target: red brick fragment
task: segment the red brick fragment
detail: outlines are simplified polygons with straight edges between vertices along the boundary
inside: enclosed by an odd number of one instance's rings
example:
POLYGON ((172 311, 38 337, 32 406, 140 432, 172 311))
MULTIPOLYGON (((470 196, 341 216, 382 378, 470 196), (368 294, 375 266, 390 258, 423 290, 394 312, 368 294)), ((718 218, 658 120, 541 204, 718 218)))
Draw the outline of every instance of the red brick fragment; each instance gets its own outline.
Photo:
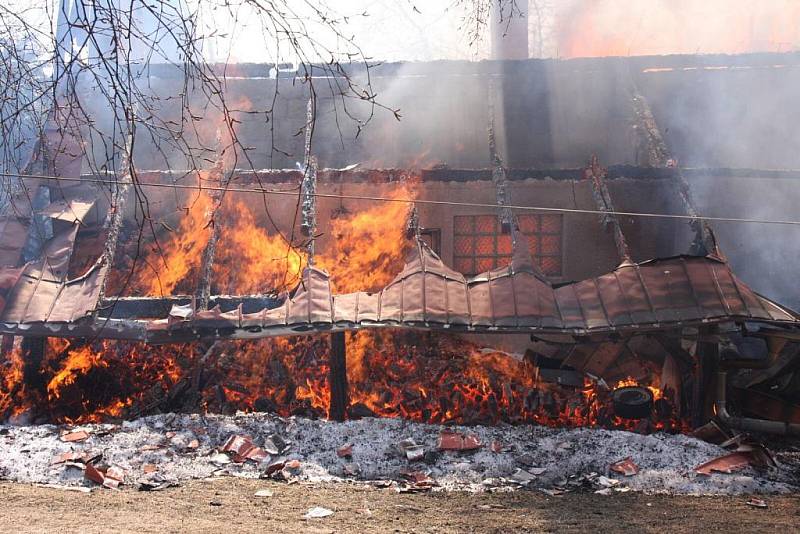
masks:
POLYGON ((234 452, 232 460, 237 463, 242 463, 247 460, 251 460, 258 463, 268 459, 268 454, 263 449, 256 447, 251 438, 247 436, 232 435, 225 443, 221 449, 222 452, 234 452))
POLYGON ((61 434, 61 440, 65 442, 79 442, 87 440, 89 438, 89 434, 85 431, 81 430, 80 431, 70 432, 65 432, 61 434))
POLYGON ((702 475, 710 476, 712 472, 731 473, 735 471, 740 470, 747 466, 751 465, 752 457, 748 452, 737 451, 711 460, 695 468, 695 472, 702 475))
POLYGON ((610 470, 627 476, 632 476, 638 474, 639 468, 633 461, 631 457, 629 457, 614 463, 610 465, 610 470))
POLYGON ((51 465, 56 465, 61 464, 67 462, 74 462, 83 461, 84 457, 83 453, 72 451, 68 451, 55 456, 51 462, 51 465))
POLYGON ((148 474, 151 473, 158 471, 158 466, 154 465, 156 464, 146 463, 145 465, 144 463, 142 468, 144 473, 148 474))
POLYGON ((105 477, 102 472, 92 465, 88 463, 84 471, 84 478, 101 485, 105 482, 105 477))
POLYGON ((352 458, 352 454, 353 446, 352 444, 348 444, 341 447, 337 450, 337 456, 341 458, 352 458))
POLYGON ((439 435, 438 449, 441 451, 466 451, 475 450, 481 447, 482 445, 478 437, 473 434, 466 434, 468 435, 450 431, 444 431, 439 435))

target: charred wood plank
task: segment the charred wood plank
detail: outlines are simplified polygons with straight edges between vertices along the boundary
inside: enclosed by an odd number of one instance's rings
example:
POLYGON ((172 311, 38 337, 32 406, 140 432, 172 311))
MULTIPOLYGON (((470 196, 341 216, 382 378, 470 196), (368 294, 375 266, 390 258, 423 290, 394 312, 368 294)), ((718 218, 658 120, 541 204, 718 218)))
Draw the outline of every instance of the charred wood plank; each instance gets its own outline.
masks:
POLYGON ((685 350, 682 347, 679 339, 666 333, 654 333, 653 336, 666 351, 680 363, 683 369, 692 368, 695 358, 685 350))
POLYGON ((211 235, 203 253, 199 283, 196 292, 196 302, 198 310, 205 310, 209 308, 209 304, 211 291, 211 278, 216 251, 216 247, 219 237, 221 229, 219 219, 212 221, 212 230, 211 235))
POLYGON ((316 194, 318 165, 316 157, 312 153, 312 140, 315 123, 315 98, 313 93, 307 104, 307 122, 305 128, 304 163, 304 171, 301 186, 301 231, 308 240, 306 245, 308 266, 314 266, 315 242, 314 236, 316 232, 317 224, 316 213, 317 215, 316 194))
POLYGON ((345 336, 344 332, 336 332, 331 335, 331 343, 329 359, 329 378, 330 394, 329 419, 337 421, 345 421, 347 410, 349 403, 349 399, 347 375, 346 350, 345 336))
POLYGON ((696 218, 690 221, 689 225, 695 233, 695 240, 692 246, 692 253, 700 255, 705 255, 711 253, 719 254, 717 243, 713 231, 707 221, 699 217, 689 184, 685 178, 681 169, 677 167, 677 161, 671 156, 648 102, 640 92, 634 83, 632 89, 632 101, 638 128, 637 130, 642 139, 647 155, 647 165, 653 167, 675 167, 675 176, 678 187, 678 192, 687 214, 696 218))
MULTIPOLYGON (((101 259, 102 263, 110 268, 113 267, 119 240, 119 235, 123 224, 125 207, 133 181, 131 175, 132 168, 122 174, 121 178, 115 185, 114 197, 109 207, 104 226, 107 230, 107 235, 103 253, 101 259)), ((101 286, 97 302, 99 306, 105 299, 108 276, 104 276, 101 282, 101 286)), ((128 157, 125 165, 127 166, 128 157)))
MULTIPOLYGON (((491 176, 495 189, 496 202, 498 206, 506 206, 509 202, 509 196, 507 186, 507 175, 502 158, 497 148, 495 116, 495 101, 498 90, 495 86, 494 80, 490 78, 488 90, 488 117, 489 121, 487 131, 490 156, 492 167, 492 172, 491 176)), ((503 233, 512 233, 513 215, 509 208, 504 208, 500 207, 499 220, 503 233)), ((516 240, 513 232, 512 239, 516 240)))
POLYGON ((737 400, 739 405, 744 412, 755 417, 777 421, 783 421, 795 424, 800 424, 800 405, 788 402, 776 396, 753 389, 748 389, 735 387, 733 390, 733 397, 737 400))

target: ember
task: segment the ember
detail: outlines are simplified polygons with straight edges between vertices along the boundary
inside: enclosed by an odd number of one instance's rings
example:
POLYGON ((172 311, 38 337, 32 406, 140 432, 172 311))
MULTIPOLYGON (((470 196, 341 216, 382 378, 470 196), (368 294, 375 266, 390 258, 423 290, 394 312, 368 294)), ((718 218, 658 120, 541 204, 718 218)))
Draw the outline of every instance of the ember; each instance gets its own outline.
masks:
MULTIPOLYGON (((236 411, 273 411, 282 415, 301 414, 325 417, 329 411, 328 358, 329 346, 326 339, 316 335, 247 342, 239 341, 218 342, 205 352, 199 344, 152 347, 141 344, 107 341, 65 350, 57 350, 61 343, 52 342, 39 372, 45 377, 46 390, 37 390, 22 381, 12 383, 10 390, 2 390, 8 400, 2 406, 3 414, 40 421, 71 422, 92 422, 170 411, 207 411, 225 413, 236 411), (74 365, 74 361, 87 361, 86 365, 74 365)), ((422 337, 413 332, 395 331, 377 334, 355 333, 348 335, 347 343, 359 367, 348 369, 351 407, 360 406, 376 416, 399 417, 417 421, 497 424, 534 422, 551 426, 599 426, 609 428, 638 428, 642 421, 619 418, 613 414, 607 389, 587 377, 581 388, 540 381, 537 368, 529 362, 499 351, 490 352, 457 336, 429 335, 422 337)), ((654 413, 646 428, 674 431, 684 430, 684 424, 672 414, 665 419, 654 413)), ((650 386, 658 398, 662 398, 657 386, 650 386)))
MULTIPOLYGON (((38 367, 30 371, 31 362, 23 365, 19 346, 10 354, 0 389, 0 408, 5 419, 65 422, 93 422, 167 412, 196 412, 271 411, 282 415, 299 414, 325 418, 331 410, 330 343, 327 336, 309 335, 246 341, 224 340, 160 346, 105 340, 87 344, 51 339, 38 367), (37 375, 37 381, 26 380, 25 373, 37 375)), ((644 362, 636 363, 637 379, 622 374, 617 386, 642 384, 651 390, 661 409, 625 419, 613 414, 607 385, 566 365, 562 368, 533 353, 524 357, 485 347, 463 336, 386 329, 345 334, 349 417, 377 416, 443 423, 538 423, 553 426, 598 426, 609 428, 680 431, 686 427, 678 416, 681 407, 659 389, 659 368, 644 362)), ((191 198, 176 231, 167 233, 162 243, 153 243, 142 261, 133 261, 134 251, 123 255, 113 285, 125 293, 166 295, 194 288, 216 224, 220 234, 211 282, 215 293, 260 293, 294 288, 309 258, 306 251, 279 234, 270 234, 256 219, 250 207, 236 200, 225 200, 215 208, 214 200, 203 190, 191 198), (134 274, 128 284, 121 285, 130 269, 134 274)), ((342 214, 333 220, 329 245, 316 251, 315 264, 331 273, 331 285, 338 291, 375 291, 387 285, 402 270, 411 243, 401 222, 409 216, 408 203, 394 203, 342 214)), ((413 176, 390 193, 393 198, 410 199, 416 196, 413 176)), ((197 177, 199 181, 218 180, 221 164, 197 177)), ((613 347, 604 354, 618 355, 613 347)), ((597 359, 593 353, 585 361, 597 359)))

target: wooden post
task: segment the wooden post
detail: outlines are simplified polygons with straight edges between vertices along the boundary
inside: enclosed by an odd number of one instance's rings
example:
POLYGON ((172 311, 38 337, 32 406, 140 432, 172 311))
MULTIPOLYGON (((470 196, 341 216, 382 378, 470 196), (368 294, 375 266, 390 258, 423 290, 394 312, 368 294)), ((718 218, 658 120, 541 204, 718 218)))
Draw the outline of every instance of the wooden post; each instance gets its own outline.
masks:
POLYGON ((2 340, 0 343, 0 358, 6 358, 10 354, 13 349, 14 343, 14 336, 7 334, 2 336, 2 340))
POLYGON ((42 363, 45 357, 46 345, 47 337, 26 337, 23 337, 21 345, 24 362, 23 369, 23 381, 30 390, 38 390, 45 391, 46 383, 40 371, 42 363))
POLYGON ((692 404, 692 424, 696 428, 706 423, 713 415, 713 406, 715 373, 718 361, 718 343, 712 339, 716 332, 716 327, 705 327, 700 329, 700 338, 697 345, 696 364, 694 376, 694 386, 692 404))
POLYGON ((330 392, 329 419, 336 421, 344 421, 346 417, 349 400, 347 376, 347 371, 345 336, 345 332, 336 332, 331 335, 331 341, 329 361, 329 380, 330 392))

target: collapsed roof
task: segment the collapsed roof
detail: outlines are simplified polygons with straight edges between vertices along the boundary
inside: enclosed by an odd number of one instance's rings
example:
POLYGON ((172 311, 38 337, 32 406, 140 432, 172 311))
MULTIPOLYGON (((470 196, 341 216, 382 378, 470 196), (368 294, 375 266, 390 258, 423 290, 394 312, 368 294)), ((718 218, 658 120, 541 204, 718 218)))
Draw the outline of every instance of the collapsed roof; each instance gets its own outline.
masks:
MULTIPOLYGON (((328 274, 316 268, 305 269, 299 288, 278 298, 262 295, 247 297, 210 296, 211 310, 187 297, 105 299, 104 288, 114 262, 108 248, 116 239, 114 218, 122 217, 120 203, 110 202, 107 216, 97 227, 107 249, 78 274, 69 271, 78 232, 89 212, 103 200, 96 189, 62 182, 57 184, 63 199, 51 202, 49 197, 23 204, 24 211, 0 215, 0 334, 129 339, 158 343, 220 337, 249 338, 358 328, 403 327, 450 331, 603 334, 719 323, 754 321, 792 329, 798 327, 798 315, 753 291, 733 274, 727 262, 719 256, 678 256, 642 262, 624 261, 609 273, 556 285, 536 271, 535 265, 519 251, 509 266, 468 278, 445 265, 437 255, 418 242, 399 275, 383 289, 374 293, 333 294, 328 274)), ((44 140, 55 156, 51 167, 41 173, 77 180, 81 177, 82 150, 75 138, 52 127, 44 140)), ((31 192, 46 189, 47 180, 27 180, 31 192)), ((668 155, 658 140, 647 145, 663 160, 668 155)), ((452 177, 462 171, 444 168, 440 171, 452 177)), ((666 160, 659 163, 661 172, 670 171, 666 160)), ((639 117, 639 135, 648 121, 639 117)), ((117 196, 124 185, 118 181, 115 186, 117 196)), ((483 117, 472 126, 484 128, 483 117)))
MULTIPOLYGON (((84 277, 67 282, 53 275, 61 255, 50 254, 20 270, 4 269, 0 277, 10 289, 0 316, 0 332, 21 335, 42 335, 140 340, 154 343, 177 342, 206 338, 253 338, 355 329, 389 327, 462 332, 608 334, 745 321, 791 328, 800 327, 800 316, 752 291, 734 275, 721 258, 684 256, 638 263, 624 263, 608 274, 555 287, 540 274, 526 252, 519 246, 510 265, 468 278, 446 266, 422 241, 417 241, 401 272, 382 291, 333 294, 328 274, 320 269, 306 267, 299 287, 278 299, 218 299, 212 310, 197 309, 193 299, 183 303, 176 299, 167 313, 159 317, 114 316, 113 307, 126 299, 105 303, 112 310, 101 310, 100 289, 108 270, 104 264, 93 267, 84 277), (249 312, 254 301, 260 302, 262 308, 249 312)), ((63 255, 64 246, 54 248, 63 255)))

